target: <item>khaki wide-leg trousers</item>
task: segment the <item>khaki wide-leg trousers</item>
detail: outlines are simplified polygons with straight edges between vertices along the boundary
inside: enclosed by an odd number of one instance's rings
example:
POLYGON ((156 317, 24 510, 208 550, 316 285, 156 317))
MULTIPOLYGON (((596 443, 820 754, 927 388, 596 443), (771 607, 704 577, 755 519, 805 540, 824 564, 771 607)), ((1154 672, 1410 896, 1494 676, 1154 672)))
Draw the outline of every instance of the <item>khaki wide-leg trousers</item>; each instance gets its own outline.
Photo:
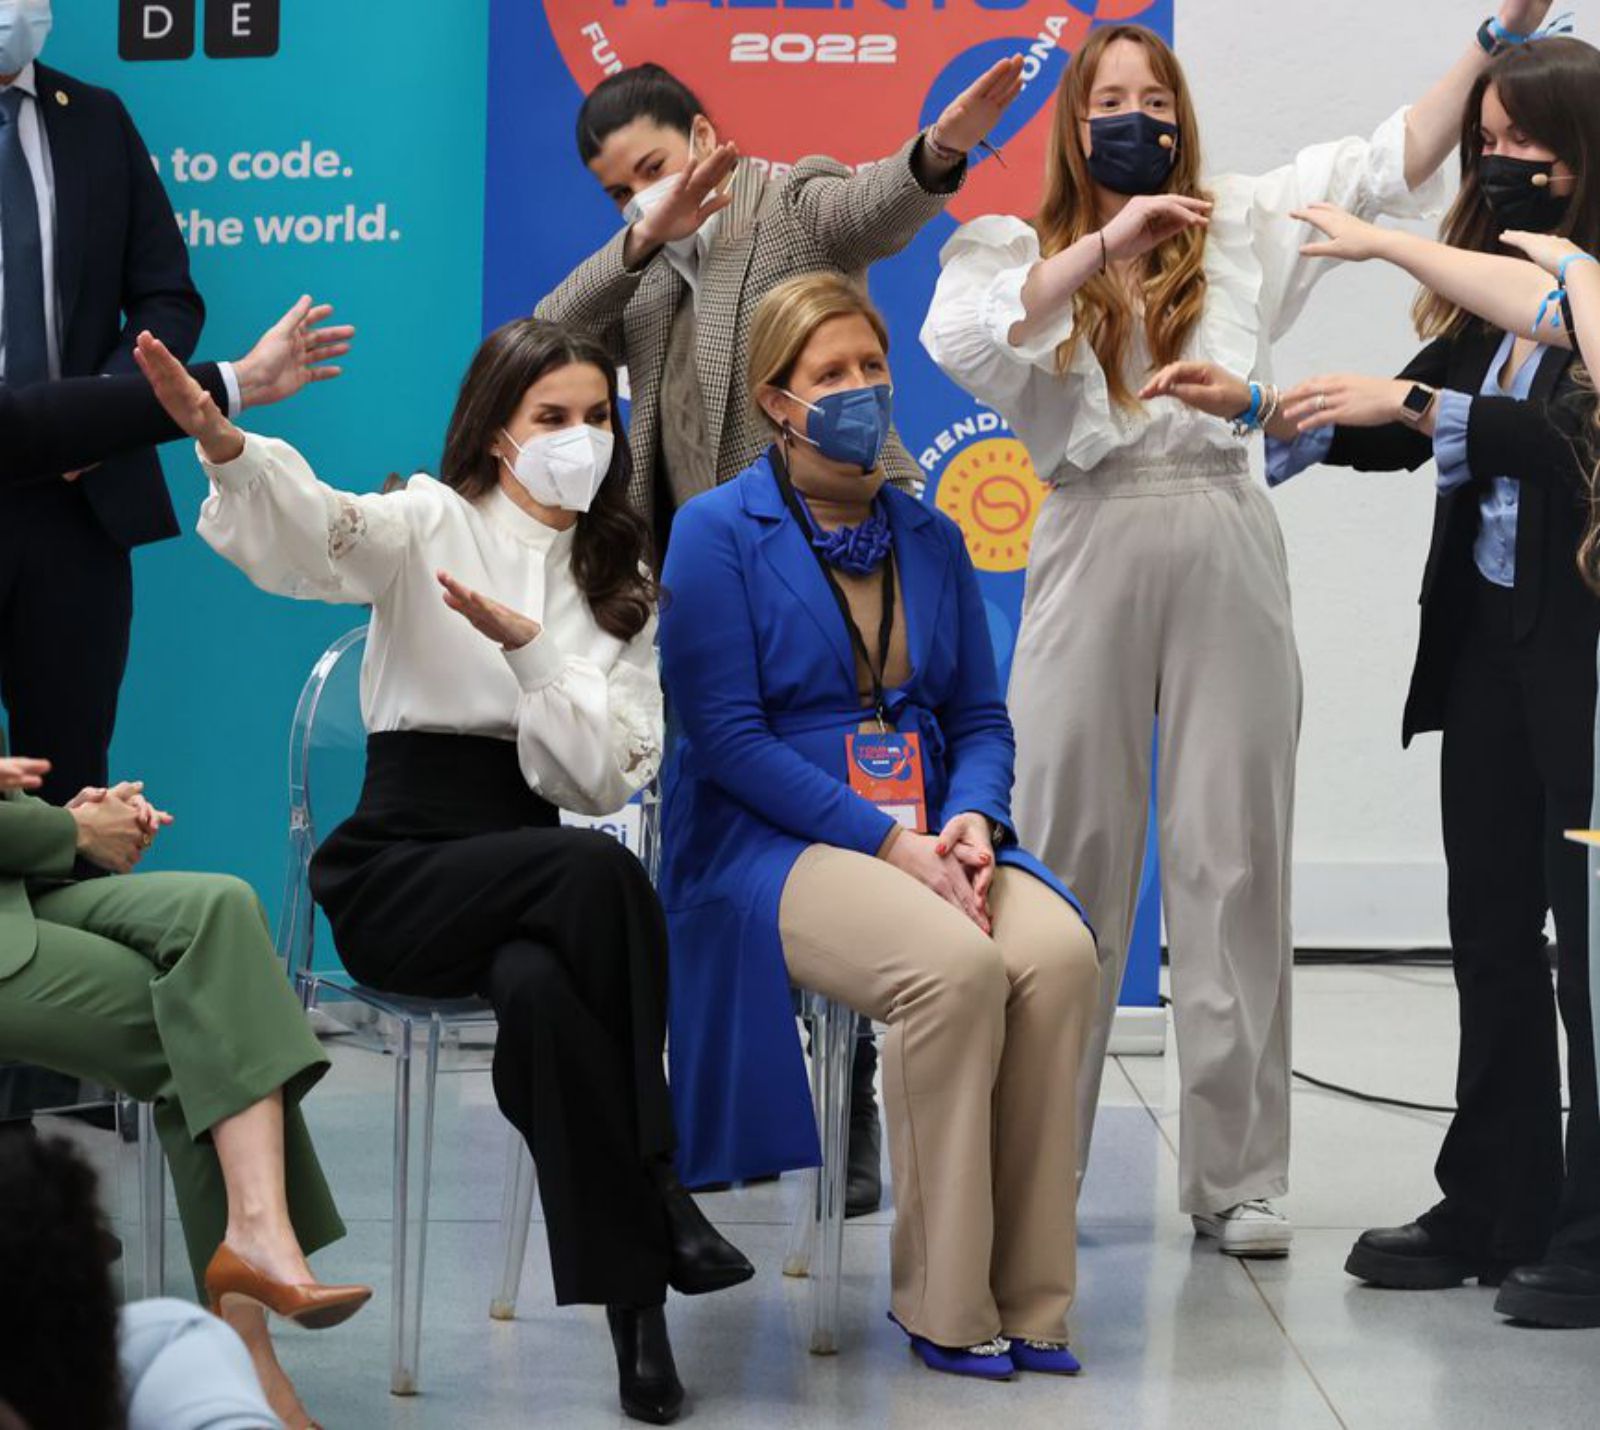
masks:
POLYGON ((1152 720, 1159 717, 1158 829, 1180 1076, 1180 1208, 1198 1214, 1286 1192, 1289 1148, 1291 934, 1290 917, 1291 833, 1301 691, 1282 536, 1268 496, 1248 475, 1244 453, 1212 450, 1162 465, 1106 465, 1052 488, 1034 529, 1022 619, 1008 695, 1018 743, 1016 822, 1021 840, 1080 895, 1096 930, 1102 971, 1099 1010, 1078 1084, 1081 1176, 1127 953, 1144 858, 1151 778, 1152 720))
POLYGON ((889 1025, 883 1056, 884 1090, 896 1211, 891 1247, 892 1310, 904 1327, 942 1346, 976 1345, 997 1335, 1063 1341, 1075 1287, 1075 1084, 1094 1003, 1098 973, 1092 938, 1072 907, 1031 875, 1011 867, 998 869, 991 891, 992 939, 942 898, 881 859, 816 844, 803 853, 786 882, 779 913, 784 955, 792 980, 889 1025))
POLYGON ((155 1105, 155 1124, 165 1152, 197 1288, 226 1228, 228 1209, 222 1173, 209 1128, 283 1088, 285 1176, 290 1217, 307 1254, 343 1236, 344 1229, 310 1140, 298 1103, 329 1065, 278 962, 258 899, 246 883, 221 874, 151 873, 89 880, 32 898, 39 943, 34 959, 0 983, 0 1053, 101 1083, 155 1105))

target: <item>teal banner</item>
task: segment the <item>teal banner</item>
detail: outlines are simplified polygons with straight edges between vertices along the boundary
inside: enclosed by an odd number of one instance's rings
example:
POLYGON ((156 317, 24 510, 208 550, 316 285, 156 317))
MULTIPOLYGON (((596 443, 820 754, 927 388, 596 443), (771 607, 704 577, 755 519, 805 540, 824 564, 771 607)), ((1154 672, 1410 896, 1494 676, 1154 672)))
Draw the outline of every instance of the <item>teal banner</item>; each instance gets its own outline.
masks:
MULTIPOLYGON (((377 488, 391 471, 435 469, 457 382, 481 334, 487 6, 402 0, 376 5, 295 0, 176 0, 169 4, 59 0, 43 62, 120 94, 146 141, 190 246, 195 279, 209 310, 197 357, 235 358, 304 291, 330 302, 359 331, 343 377, 247 417, 251 429, 293 440, 327 481, 355 491, 377 488)), ((249 878, 274 912, 285 864, 287 738, 298 690, 316 656, 336 633, 365 620, 363 609, 292 603, 257 591, 192 533, 206 486, 190 447, 173 443, 162 455, 185 536, 136 553, 136 623, 112 761, 113 777, 144 778, 155 801, 178 816, 146 867, 221 869, 249 878)))

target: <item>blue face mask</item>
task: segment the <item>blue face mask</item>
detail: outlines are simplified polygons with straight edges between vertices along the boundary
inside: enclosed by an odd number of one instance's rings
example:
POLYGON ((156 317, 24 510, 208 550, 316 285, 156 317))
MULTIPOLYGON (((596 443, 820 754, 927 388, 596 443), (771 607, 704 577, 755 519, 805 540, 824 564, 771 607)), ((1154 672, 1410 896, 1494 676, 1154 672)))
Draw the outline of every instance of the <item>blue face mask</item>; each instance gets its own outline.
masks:
POLYGON ((873 472, 886 443, 891 423, 893 388, 886 383, 867 387, 843 390, 829 394, 812 403, 785 389, 779 389, 787 396, 806 407, 810 413, 806 433, 793 429, 794 435, 814 446, 822 456, 843 464, 861 467, 863 472, 873 472))
POLYGON ((52 14, 49 0, 0 0, 0 74, 18 74, 37 58, 52 27, 52 14))
POLYGON ((1091 152, 1084 161, 1092 178, 1104 188, 1119 194, 1134 196, 1155 194, 1162 189, 1176 161, 1179 127, 1157 119, 1140 110, 1090 119, 1091 152))

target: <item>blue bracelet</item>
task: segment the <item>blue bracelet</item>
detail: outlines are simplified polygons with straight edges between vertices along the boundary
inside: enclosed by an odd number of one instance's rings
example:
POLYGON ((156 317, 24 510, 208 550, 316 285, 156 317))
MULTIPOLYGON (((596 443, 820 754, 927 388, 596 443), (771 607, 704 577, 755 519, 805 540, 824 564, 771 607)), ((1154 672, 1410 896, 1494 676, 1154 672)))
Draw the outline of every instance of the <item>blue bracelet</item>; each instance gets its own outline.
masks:
POLYGON ((1252 381, 1249 385, 1251 400, 1249 406, 1230 422, 1233 430, 1237 436, 1244 436, 1256 429, 1264 398, 1264 389, 1260 383, 1252 381))
POLYGON ((1497 16, 1491 16, 1482 23, 1477 36, 1480 47, 1491 56, 1497 55, 1507 49, 1525 45, 1534 41, 1574 33, 1573 12, 1567 12, 1548 21, 1532 33, 1521 34, 1507 30, 1497 16))
POLYGON ((1600 261, 1595 255, 1583 252, 1568 255, 1559 263, 1557 273, 1557 283, 1564 290, 1566 286, 1566 273, 1569 266, 1575 262, 1585 262, 1596 263, 1600 261))

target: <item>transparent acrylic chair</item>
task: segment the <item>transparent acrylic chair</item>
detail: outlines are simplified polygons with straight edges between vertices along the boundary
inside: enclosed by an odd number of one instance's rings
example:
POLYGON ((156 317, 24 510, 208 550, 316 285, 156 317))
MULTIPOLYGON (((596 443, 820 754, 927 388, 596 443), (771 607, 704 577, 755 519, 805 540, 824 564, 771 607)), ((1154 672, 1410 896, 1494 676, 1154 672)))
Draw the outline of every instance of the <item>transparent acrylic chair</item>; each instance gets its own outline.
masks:
POLYGON ((800 1014, 811 1028, 811 1076, 813 1100, 822 1153, 821 1166, 806 1173, 810 1185, 799 1206, 783 1268, 786 1276, 812 1279, 810 1352, 819 1355, 837 1354, 839 1346, 839 1318, 852 1064, 858 1014, 847 1006, 808 990, 797 990, 800 1014))
MULTIPOLYGON (((320 657, 303 687, 294 718, 290 746, 290 813, 288 869, 277 937, 278 950, 308 1011, 317 1009, 321 999, 349 1001, 369 1010, 382 1034, 383 1050, 394 1057, 393 1220, 390 1390, 395 1395, 412 1395, 419 1390, 421 1326, 436 1097, 442 1051, 467 1033, 487 1038, 496 1026, 492 1007, 476 997, 450 1000, 402 997, 366 987, 342 971, 325 972, 315 969, 317 916, 308 885, 309 864, 319 839, 353 806, 364 768, 365 734, 359 707, 359 668, 367 629, 363 626, 342 634, 320 657)), ((490 1303, 490 1316, 504 1321, 514 1317, 535 1191, 534 1165, 520 1136, 508 1126, 498 1285, 490 1303)))

